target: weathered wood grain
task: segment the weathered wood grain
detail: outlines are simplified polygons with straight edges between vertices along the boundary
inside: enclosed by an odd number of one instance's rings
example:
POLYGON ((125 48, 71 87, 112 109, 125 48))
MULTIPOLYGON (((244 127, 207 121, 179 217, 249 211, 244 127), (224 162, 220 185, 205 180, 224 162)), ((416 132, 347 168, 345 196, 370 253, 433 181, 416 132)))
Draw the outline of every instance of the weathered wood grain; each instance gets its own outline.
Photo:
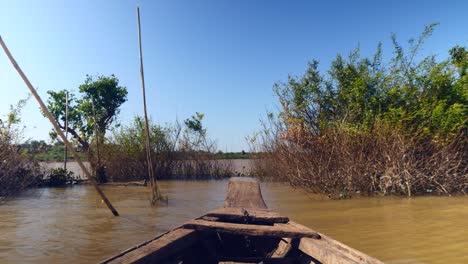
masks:
POLYGON ((276 249, 272 254, 271 257, 274 258, 284 258, 288 254, 292 247, 292 239, 290 238, 284 238, 280 240, 276 249))
MULTIPOLYGON (((380 260, 376 259, 346 245, 329 237, 319 233, 321 237, 320 240, 305 238, 300 239, 299 250, 311 256, 322 263, 327 263, 346 264, 357 263, 380 264, 384 264, 380 260)), ((288 225, 299 230, 310 230, 309 228, 292 221, 289 221, 288 225)))
POLYGON ((241 224, 218 222, 214 222, 203 220, 192 220, 183 225, 184 228, 198 230, 213 232, 236 234, 240 235, 251 236, 263 236, 274 237, 295 238, 299 238, 306 237, 319 239, 320 237, 316 232, 312 232, 307 230, 301 230, 292 228, 285 224, 275 224, 274 226, 260 225, 241 224))
POLYGON ((143 243, 138 246, 125 251, 118 255, 102 262, 103 263, 111 263, 115 264, 120 263, 145 263, 161 261, 168 257, 189 247, 199 240, 200 238, 196 231, 192 230, 184 229, 179 228, 167 233, 148 242, 143 243))
POLYGON ((297 263, 295 258, 286 257, 282 258, 271 258, 251 257, 238 257, 236 258, 231 258, 227 260, 221 260, 217 263, 220 264, 240 264, 240 263, 244 264, 248 264, 250 263, 255 264, 259 263, 270 264, 282 264, 297 263))
POLYGON ((287 223, 289 220, 289 218, 268 210, 252 209, 236 208, 230 207, 232 208, 220 208, 210 212, 205 215, 211 217, 215 217, 219 219, 219 221, 245 221, 249 223, 255 222, 274 223, 287 223))
POLYGON ((253 178, 243 177, 234 177, 229 180, 228 187, 227 195, 225 199, 224 207, 252 208, 267 209, 267 206, 264 201, 261 192, 260 186, 257 180, 253 178))

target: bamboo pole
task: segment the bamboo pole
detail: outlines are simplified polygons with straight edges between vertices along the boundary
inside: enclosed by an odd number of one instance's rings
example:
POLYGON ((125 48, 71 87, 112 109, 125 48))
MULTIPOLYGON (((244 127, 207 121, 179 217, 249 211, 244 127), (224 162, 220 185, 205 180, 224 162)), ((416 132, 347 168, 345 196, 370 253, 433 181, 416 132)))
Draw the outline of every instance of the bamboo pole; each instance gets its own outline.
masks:
POLYGON ((57 133, 61 137, 65 144, 69 149, 75 159, 76 160, 88 179, 92 184, 102 199, 110 210, 115 216, 119 215, 115 208, 112 205, 89 172, 80 159, 76 152, 66 138, 64 134, 48 109, 40 97, 37 92, 19 66, 11 54, 9 50, 4 42, 0 35, 0 43, 2 47, 13 66, 21 77, 33 95, 35 97, 44 113, 52 124, 57 133))
POLYGON ((158 200, 162 199, 162 196, 155 178, 154 174, 154 170, 152 161, 152 157, 150 141, 150 137, 149 126, 148 122, 146 101, 145 88, 144 74, 143 61, 142 51, 141 34, 140 17, 140 13, 139 6, 137 6, 138 30, 139 55, 140 61, 140 71, 142 87, 143 102, 145 125, 145 136, 146 140, 145 144, 146 148, 147 163, 148 175, 150 182, 150 187, 152 192, 151 203, 153 206, 158 200))
MULTIPOLYGON (((66 95, 65 110, 65 137, 68 141, 68 91, 66 91, 66 95)), ((68 150, 67 145, 65 145, 64 154, 64 170, 68 169, 67 168, 67 162, 68 156, 67 158, 68 150)))

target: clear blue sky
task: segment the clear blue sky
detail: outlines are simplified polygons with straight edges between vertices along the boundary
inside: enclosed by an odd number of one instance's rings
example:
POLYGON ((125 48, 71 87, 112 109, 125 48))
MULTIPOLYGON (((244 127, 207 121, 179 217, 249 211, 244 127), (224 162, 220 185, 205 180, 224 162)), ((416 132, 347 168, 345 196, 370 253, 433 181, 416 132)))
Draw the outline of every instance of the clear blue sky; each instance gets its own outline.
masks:
MULTIPOLYGON (((245 137, 259 128, 259 119, 263 117, 267 109, 275 109, 276 102, 271 87, 276 81, 285 80, 289 74, 298 75, 304 71, 308 60, 318 59, 325 68, 337 53, 348 54, 359 42, 363 56, 374 53, 377 42, 381 40, 388 55, 391 50, 389 35, 394 31, 402 42, 419 34, 428 23, 435 22, 441 23, 425 46, 424 52, 438 54, 441 59, 446 58, 448 49, 457 44, 468 46, 468 1, 260 1, 246 0, 180 1, 174 0, 104 1, 0 1, 0 33, 18 62, 45 100, 47 90, 76 89, 83 81, 86 74, 115 74, 129 91, 128 100, 123 106, 120 117, 122 123, 128 123, 134 115, 142 113, 139 73, 136 16, 136 5, 141 4, 143 45, 149 113, 158 123, 173 122, 176 118, 183 120, 198 110, 206 115, 206 124, 210 137, 218 140, 218 148, 224 151, 239 151, 248 148, 245 137)), ((27 95, 27 89, 2 52, 0 54, 0 115, 2 119, 8 111, 8 107, 27 95)), ((23 113, 26 138, 47 139, 51 126, 39 112, 37 102, 30 100, 23 113)))

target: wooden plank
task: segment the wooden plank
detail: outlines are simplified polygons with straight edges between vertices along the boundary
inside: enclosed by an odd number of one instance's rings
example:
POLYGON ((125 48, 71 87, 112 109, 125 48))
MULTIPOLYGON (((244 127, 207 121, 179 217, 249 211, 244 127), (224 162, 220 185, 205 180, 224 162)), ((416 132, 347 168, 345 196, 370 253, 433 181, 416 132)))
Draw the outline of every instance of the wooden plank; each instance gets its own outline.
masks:
POLYGON ((221 221, 245 221, 248 223, 256 222, 273 223, 287 223, 290 219, 277 213, 267 210, 250 209, 246 210, 242 208, 220 208, 213 211, 209 212, 206 216, 218 218, 221 221))
POLYGON ((204 220, 192 220, 183 225, 182 227, 197 230, 235 234, 249 236, 266 236, 273 237, 296 238, 308 237, 311 238, 319 239, 320 235, 315 232, 300 230, 292 228, 285 224, 275 224, 274 226, 258 225, 241 224, 218 222, 212 222, 204 220))
POLYGON ((288 254, 292 247, 292 239, 290 238, 284 238, 280 240, 277 247, 273 253, 271 255, 272 258, 284 258, 288 254))
MULTIPOLYGON (((299 249, 303 252, 323 263, 350 264, 355 263, 384 264, 380 260, 376 259, 346 245, 329 237, 319 233, 322 239, 318 240, 306 238, 300 239, 299 249)), ((292 221, 286 224, 298 230, 311 230, 311 229, 292 221)))
POLYGON ((254 208, 267 209, 267 207, 263 199, 258 181, 253 178, 243 177, 232 177, 229 181, 227 195, 225 199, 225 203, 224 207, 254 208))
POLYGON ((116 256, 101 262, 104 263, 143 263, 159 261, 163 260, 168 257, 191 246, 200 239, 200 234, 193 230, 183 229, 179 228, 165 234, 150 241, 141 244, 136 247, 127 250, 116 256))
POLYGON ((288 257, 276 258, 253 257, 252 257, 232 257, 225 260, 221 259, 218 263, 219 264, 236 264, 245 263, 243 264, 251 263, 278 264, 279 264, 297 263, 295 258, 288 257))

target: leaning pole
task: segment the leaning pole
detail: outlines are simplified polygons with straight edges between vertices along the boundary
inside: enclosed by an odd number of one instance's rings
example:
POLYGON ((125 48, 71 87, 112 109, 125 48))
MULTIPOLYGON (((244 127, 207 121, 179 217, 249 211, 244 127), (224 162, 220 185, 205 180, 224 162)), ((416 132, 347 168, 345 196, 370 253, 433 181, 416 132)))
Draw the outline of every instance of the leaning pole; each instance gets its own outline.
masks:
POLYGON ((32 85, 15 60, 4 42, 0 35, 0 44, 5 52, 10 61, 27 86, 32 94, 38 102, 45 115, 46 115, 56 131, 72 154, 75 160, 76 160, 88 179, 92 184, 100 196, 114 216, 119 216, 118 212, 107 198, 101 189, 100 189, 95 180, 91 175, 88 170, 84 165, 72 146, 67 139, 57 123, 48 109, 38 94, 36 90, 32 85))

